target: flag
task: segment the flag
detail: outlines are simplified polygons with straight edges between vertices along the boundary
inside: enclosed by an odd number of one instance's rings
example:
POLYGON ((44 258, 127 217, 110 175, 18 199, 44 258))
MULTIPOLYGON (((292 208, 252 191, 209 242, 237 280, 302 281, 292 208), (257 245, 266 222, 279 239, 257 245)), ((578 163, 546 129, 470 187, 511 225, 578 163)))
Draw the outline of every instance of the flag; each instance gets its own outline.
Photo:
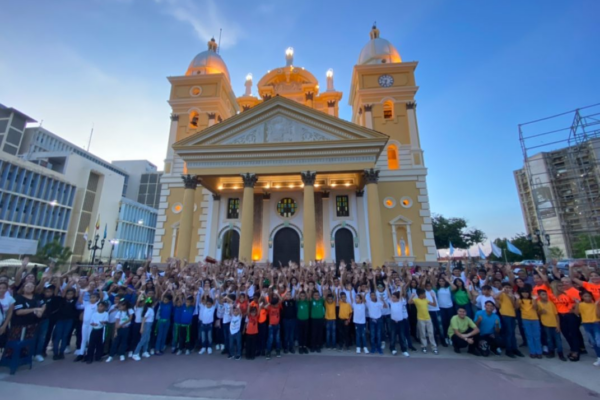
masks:
POLYGON ((87 226, 83 236, 84 239, 87 243, 88 237, 88 228, 87 226))
POLYGON ((509 241, 507 240, 506 242, 507 246, 507 250, 515 254, 523 256, 522 255, 522 253, 520 249, 519 249, 515 246, 509 241))
POLYGON ((449 253, 451 257, 454 253, 454 249, 455 250, 451 242, 449 242, 449 253))
POLYGON ((95 229, 98 230, 100 229, 100 217, 99 214, 96 222, 95 229))
POLYGON ((486 259, 487 257, 481 248, 481 247, 478 246, 479 251, 479 255, 481 259, 486 259))
POLYGON ((105 224, 105 228, 104 232, 103 239, 106 239, 107 237, 107 224, 105 224))
POLYGON ((493 253, 496 257, 501 258, 502 256, 502 250, 493 242, 491 242, 492 250, 493 253))

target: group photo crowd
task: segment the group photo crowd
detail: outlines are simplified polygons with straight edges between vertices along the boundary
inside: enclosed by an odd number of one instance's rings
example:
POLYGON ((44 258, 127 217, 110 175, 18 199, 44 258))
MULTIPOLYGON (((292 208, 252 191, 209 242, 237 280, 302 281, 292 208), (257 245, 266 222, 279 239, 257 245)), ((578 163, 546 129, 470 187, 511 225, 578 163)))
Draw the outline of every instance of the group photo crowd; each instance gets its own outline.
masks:
POLYGON ((435 267, 403 266, 375 268, 366 263, 342 262, 338 265, 319 262, 261 266, 235 260, 192 263, 170 258, 163 269, 149 262, 131 269, 126 264, 77 268, 62 273, 51 267, 44 270, 29 267, 25 257, 13 276, 0 275, 0 345, 3 359, 32 357, 39 363, 49 357, 58 362, 71 352, 75 362, 138 362, 168 353, 180 356, 223 356, 234 360, 278 357, 294 354, 320 353, 324 350, 376 355, 410 356, 413 351, 437 355, 442 351, 464 352, 477 357, 543 358, 577 362, 590 352, 596 367, 600 365, 600 273, 594 268, 572 264, 566 269, 559 269, 555 261, 543 266, 517 266, 495 263, 448 262, 435 267))

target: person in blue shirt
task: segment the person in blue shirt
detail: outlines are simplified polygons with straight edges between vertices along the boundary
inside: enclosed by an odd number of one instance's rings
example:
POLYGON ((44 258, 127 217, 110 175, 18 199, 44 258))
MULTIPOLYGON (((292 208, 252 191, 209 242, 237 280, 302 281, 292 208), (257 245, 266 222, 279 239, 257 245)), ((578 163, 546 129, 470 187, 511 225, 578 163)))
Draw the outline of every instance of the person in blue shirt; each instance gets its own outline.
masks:
POLYGON ((501 343, 501 337, 500 333, 501 327, 501 322, 499 316, 495 313, 496 307, 492 301, 487 301, 484 306, 484 310, 480 310, 476 312, 474 320, 480 331, 480 338, 479 349, 481 354, 485 356, 490 355, 490 350, 496 354, 501 356, 501 351, 500 347, 501 343))
POLYGON ((192 340, 190 340, 191 327, 194 316, 195 306, 194 296, 188 296, 185 301, 185 305, 183 302, 183 294, 178 294, 175 303, 173 341, 177 343, 177 355, 181 355, 184 350, 186 355, 189 355, 192 349, 194 344, 192 340))
POLYGON ((166 345, 166 341, 170 326, 172 313, 173 313, 173 297, 169 290, 163 294, 161 303, 158 310, 157 335, 156 343, 155 348, 155 355, 162 355, 165 349, 166 345))

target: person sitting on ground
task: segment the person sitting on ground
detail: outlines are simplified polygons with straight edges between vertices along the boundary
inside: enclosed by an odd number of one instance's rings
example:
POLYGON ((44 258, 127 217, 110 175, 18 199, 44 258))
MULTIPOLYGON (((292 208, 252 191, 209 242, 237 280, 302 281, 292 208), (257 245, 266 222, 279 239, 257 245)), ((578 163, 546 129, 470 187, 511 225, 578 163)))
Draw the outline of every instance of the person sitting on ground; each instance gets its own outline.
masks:
POLYGON ((479 340, 478 336, 480 331, 476 324, 468 317, 465 308, 459 308, 456 316, 451 319, 448 335, 450 336, 454 349, 455 353, 460 353, 460 349, 463 348, 468 347, 468 352, 479 357, 480 354, 477 348, 477 344, 479 340))
POLYGON ((496 310, 495 304, 490 301, 485 303, 485 310, 478 311, 475 316, 475 322, 480 331, 479 343, 478 345, 480 353, 484 356, 489 355, 490 351, 498 355, 501 355, 501 337, 500 333, 501 329, 501 322, 496 310))

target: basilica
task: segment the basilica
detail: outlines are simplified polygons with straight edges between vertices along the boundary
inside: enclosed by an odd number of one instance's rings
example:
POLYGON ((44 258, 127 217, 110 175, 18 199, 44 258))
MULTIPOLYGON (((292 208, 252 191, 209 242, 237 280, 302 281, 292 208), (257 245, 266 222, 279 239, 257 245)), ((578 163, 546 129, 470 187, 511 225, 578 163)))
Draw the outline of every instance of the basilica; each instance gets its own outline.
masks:
POLYGON ((282 264, 320 261, 370 263, 375 267, 415 262, 436 262, 436 254, 426 180, 427 174, 417 125, 415 96, 418 89, 414 74, 418 62, 403 62, 397 49, 373 25, 369 40, 360 51, 353 71, 348 101, 352 109, 351 121, 339 119, 338 112, 343 93, 335 89, 333 71, 329 70, 322 86, 311 72, 295 65, 293 48, 285 51, 285 63, 270 70, 257 83, 254 96, 252 75, 246 76, 246 92, 240 96, 235 96, 225 61, 219 56, 215 39, 208 42, 208 49, 195 57, 183 75, 168 78, 171 85, 169 102, 172 112, 152 261, 159 263, 173 257, 195 262, 210 257, 219 260, 237 258, 245 262, 282 264))

